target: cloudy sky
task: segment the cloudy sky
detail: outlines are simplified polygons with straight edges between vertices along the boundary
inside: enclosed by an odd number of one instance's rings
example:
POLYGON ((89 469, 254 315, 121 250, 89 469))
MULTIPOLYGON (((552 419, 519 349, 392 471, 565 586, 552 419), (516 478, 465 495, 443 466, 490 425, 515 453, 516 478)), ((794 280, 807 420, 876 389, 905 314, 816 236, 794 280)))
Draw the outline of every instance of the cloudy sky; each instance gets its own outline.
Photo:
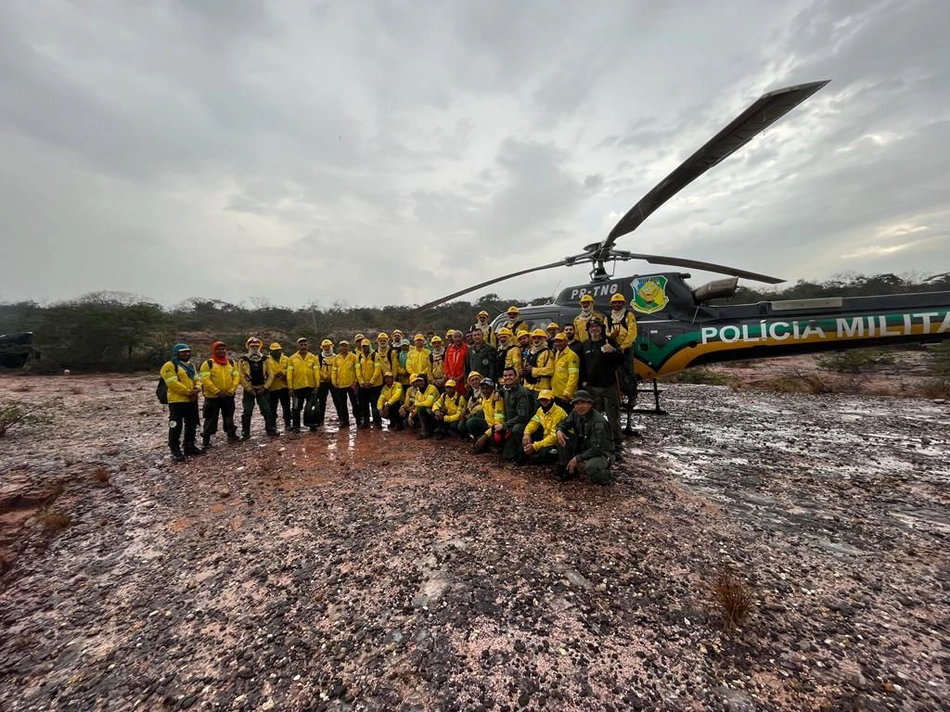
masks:
MULTIPOLYGON (((13 0, 0 5, 0 208, 3 254, 0 264, 0 300, 58 300, 100 290, 128 291, 169 305, 195 295, 237 302, 260 298, 286 305, 347 303, 365 305, 420 303, 490 277, 575 253, 603 236, 634 202, 762 92, 820 78, 833 82, 767 132, 691 185, 616 246, 623 249, 710 260, 787 278, 823 279, 837 273, 950 271, 950 4, 944 0, 667 1, 452 1, 158 0, 13 0)), ((529 275, 483 290, 528 299, 586 279, 587 266, 529 275)), ((645 263, 627 263, 617 273, 656 271, 645 263)))

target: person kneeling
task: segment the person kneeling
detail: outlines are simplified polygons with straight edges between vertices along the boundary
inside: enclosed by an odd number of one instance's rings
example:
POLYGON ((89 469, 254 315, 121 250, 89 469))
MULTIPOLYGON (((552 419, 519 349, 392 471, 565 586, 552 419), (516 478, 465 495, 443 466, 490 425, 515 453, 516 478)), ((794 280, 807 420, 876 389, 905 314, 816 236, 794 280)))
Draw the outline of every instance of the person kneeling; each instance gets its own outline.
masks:
POLYGON ((377 403, 377 408, 383 418, 389 420, 389 430, 403 430, 403 421, 400 415, 400 405, 403 399, 403 390, 401 384, 395 380, 392 371, 384 372, 383 385, 377 403))
POLYGON ((438 399, 433 408, 433 417, 435 422, 434 435, 436 439, 442 439, 448 434, 459 435, 460 418, 466 407, 466 400, 464 396, 457 392, 456 381, 453 379, 449 379, 444 383, 445 391, 438 399))
POLYGON ((549 464, 558 461, 557 436, 557 426, 567 418, 567 414, 564 409, 555 404, 553 391, 546 389, 539 392, 538 400, 540 406, 525 428, 522 440, 522 448, 523 456, 517 464, 549 464))
POLYGON ((593 483, 604 485, 610 485, 612 481, 611 467, 614 461, 614 451, 610 428, 606 418, 593 408, 593 397, 586 390, 578 390, 572 400, 573 410, 557 427, 557 437, 559 465, 556 474, 557 479, 564 481, 582 475, 588 476, 593 483))

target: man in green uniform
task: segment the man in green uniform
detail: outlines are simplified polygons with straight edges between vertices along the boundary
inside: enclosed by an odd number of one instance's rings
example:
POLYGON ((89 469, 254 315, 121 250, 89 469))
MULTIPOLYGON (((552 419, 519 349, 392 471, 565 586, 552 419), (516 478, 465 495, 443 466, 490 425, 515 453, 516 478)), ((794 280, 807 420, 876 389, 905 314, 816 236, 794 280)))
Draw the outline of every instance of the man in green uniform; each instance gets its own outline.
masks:
POLYGON ((559 464, 556 474, 557 479, 564 481, 583 475, 587 475, 594 484, 609 485, 613 479, 610 469, 614 461, 614 448, 609 425, 605 416, 594 409, 594 398, 586 390, 577 390, 572 401, 573 409, 569 415, 557 425, 557 437, 559 464))

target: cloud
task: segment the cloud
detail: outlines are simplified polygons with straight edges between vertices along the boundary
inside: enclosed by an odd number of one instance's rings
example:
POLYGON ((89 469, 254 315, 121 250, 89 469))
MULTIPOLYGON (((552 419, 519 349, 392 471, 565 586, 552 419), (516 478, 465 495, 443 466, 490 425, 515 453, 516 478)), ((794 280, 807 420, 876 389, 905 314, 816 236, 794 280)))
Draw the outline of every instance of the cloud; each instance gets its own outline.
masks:
MULTIPOLYGON (((850 272, 950 271, 950 189, 944 179, 950 159, 950 74, 943 47, 950 6, 937 0, 862 2, 796 0, 779 5, 748 0, 712 4, 609 1, 590 6, 561 2, 338 3, 168 0, 144 5, 115 1, 96 4, 14 3, 4 8, 0 31, 0 195, 6 255, 0 266, 0 299, 59 299, 99 290, 132 291, 169 304, 196 293, 235 302, 262 295, 281 304, 422 302, 502 273, 557 259, 601 238, 632 204, 764 90, 829 77, 831 85, 665 205, 617 247, 710 260, 795 279, 850 272)), ((522 298, 550 293, 556 284, 586 281, 586 266, 526 276, 485 289, 522 298)), ((650 265, 628 264, 622 270, 655 271, 650 265)))

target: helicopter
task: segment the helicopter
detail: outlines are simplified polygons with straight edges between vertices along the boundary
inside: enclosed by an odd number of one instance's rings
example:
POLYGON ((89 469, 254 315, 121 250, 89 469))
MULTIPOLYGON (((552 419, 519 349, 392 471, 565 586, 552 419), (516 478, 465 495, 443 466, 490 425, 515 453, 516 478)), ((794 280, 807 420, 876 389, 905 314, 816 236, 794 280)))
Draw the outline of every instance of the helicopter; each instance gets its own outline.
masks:
MULTIPOLYGON (((596 310, 608 314, 610 297, 620 292, 637 318, 638 336, 627 354, 627 384, 617 384, 626 397, 627 431, 638 393, 652 392, 655 407, 638 411, 663 415, 656 379, 702 364, 904 343, 924 343, 950 338, 950 291, 910 294, 761 301, 753 304, 715 305, 713 301, 734 296, 740 278, 770 284, 783 283, 784 279, 705 261, 616 250, 615 241, 631 232, 691 182, 735 152, 826 85, 830 79, 780 88, 762 95, 654 187, 623 216, 603 240, 586 245, 581 252, 550 263, 527 268, 478 283, 415 308, 417 314, 476 290, 535 271, 591 263, 590 283, 563 288, 551 303, 521 308, 519 317, 531 328, 570 323, 579 312, 579 297, 591 295, 596 310), (606 265, 638 259, 653 264, 696 269, 729 276, 693 288, 688 284, 689 272, 661 272, 612 277, 606 265), (652 389, 638 387, 641 382, 652 380, 652 389)), ((493 320, 495 329, 504 324, 504 313, 493 320)))

